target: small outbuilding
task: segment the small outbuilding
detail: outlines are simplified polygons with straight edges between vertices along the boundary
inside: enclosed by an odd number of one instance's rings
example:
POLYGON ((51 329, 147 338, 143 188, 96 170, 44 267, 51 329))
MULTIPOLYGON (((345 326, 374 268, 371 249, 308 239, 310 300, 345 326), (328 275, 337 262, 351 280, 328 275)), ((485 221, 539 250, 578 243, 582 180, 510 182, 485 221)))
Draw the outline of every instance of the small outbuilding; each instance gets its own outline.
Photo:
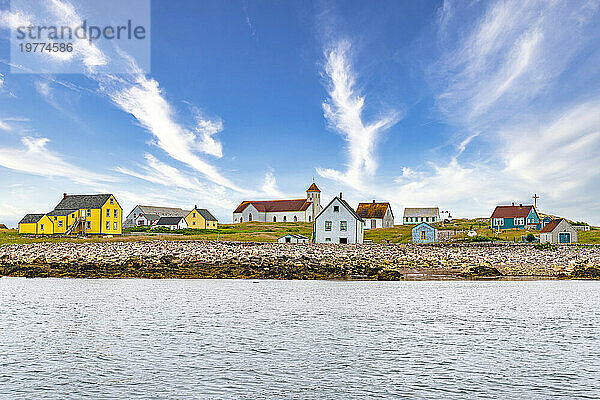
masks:
POLYGON ((577 232, 567 220, 562 218, 553 220, 545 226, 540 232, 540 243, 564 244, 577 243, 578 239, 577 236, 577 232))
POLYGON ((177 217, 161 217, 156 224, 151 227, 151 229, 160 228, 167 228, 171 230, 183 229, 188 228, 185 218, 182 215, 177 217))
POLYGON ((283 236, 278 238, 278 243, 307 243, 309 242, 309 238, 303 235, 295 234, 287 234, 283 236))
POLYGON ((416 244, 424 244, 433 243, 437 242, 438 238, 437 229, 429 224, 423 222, 419 224, 412 229, 412 242, 416 244))

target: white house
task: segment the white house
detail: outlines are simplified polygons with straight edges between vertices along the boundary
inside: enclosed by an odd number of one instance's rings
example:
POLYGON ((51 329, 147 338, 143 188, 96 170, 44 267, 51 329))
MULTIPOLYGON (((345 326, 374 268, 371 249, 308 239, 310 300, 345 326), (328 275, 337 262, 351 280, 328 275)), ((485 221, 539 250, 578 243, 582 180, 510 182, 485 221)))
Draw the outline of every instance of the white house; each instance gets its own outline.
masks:
POLYGON ((394 225, 394 216, 389 203, 388 202, 378 203, 377 204, 374 199, 371 203, 359 203, 356 213, 365 221, 364 229, 385 228, 392 228, 394 225))
POLYGON ((156 224, 151 227, 151 229, 160 228, 158 227, 169 228, 170 230, 183 229, 188 227, 186 220, 182 215, 177 217, 161 217, 156 224))
POLYGON ((259 201, 244 201, 233 211, 233 223, 254 222, 312 222, 317 214, 322 210, 320 199, 321 192, 314 182, 306 191, 307 195, 306 199, 277 200, 259 201))
POLYGON ((342 197, 342 192, 340 195, 335 197, 323 210, 315 219, 313 236, 316 243, 363 243, 364 231, 364 221, 342 197))
POLYGON ((184 216, 188 215, 190 211, 179 208, 136 205, 132 211, 127 216, 123 225, 124 228, 136 226, 151 226, 157 223, 160 217, 165 217, 184 216))
POLYGON ((566 244, 575 243, 578 241, 577 232, 567 220, 560 218, 562 219, 554 219, 540 230, 540 243, 566 244))
POLYGON ((436 208, 405 208, 404 212, 403 223, 405 225, 416 225, 423 222, 428 223, 435 223, 440 221, 440 215, 439 208, 435 207, 436 208))
POLYGON ((309 238, 303 235, 295 234, 288 234, 278 238, 278 243, 307 243, 309 242, 309 238))

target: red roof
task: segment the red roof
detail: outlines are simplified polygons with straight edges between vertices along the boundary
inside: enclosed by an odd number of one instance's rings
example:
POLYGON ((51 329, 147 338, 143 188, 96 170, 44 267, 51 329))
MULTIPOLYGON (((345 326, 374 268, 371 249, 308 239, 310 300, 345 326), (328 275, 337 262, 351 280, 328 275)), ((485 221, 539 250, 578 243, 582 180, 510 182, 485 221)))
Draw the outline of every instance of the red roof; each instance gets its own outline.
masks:
POLYGON ((321 192, 319 188, 318 188, 314 182, 313 182, 309 188, 308 187, 307 192, 321 192))
POLYGON ((305 211, 313 204, 305 199, 295 199, 293 200, 281 200, 259 201, 245 201, 240 204, 233 213, 241 213, 247 206, 251 204, 260 212, 276 212, 299 211, 305 211))
POLYGON ((555 219, 548 223, 540 232, 541 233, 549 233, 553 231, 558 225, 562 220, 562 218, 560 219, 555 219))
POLYGON ((535 206, 529 205, 527 206, 497 206, 492 215, 491 218, 526 218, 534 207, 535 206))

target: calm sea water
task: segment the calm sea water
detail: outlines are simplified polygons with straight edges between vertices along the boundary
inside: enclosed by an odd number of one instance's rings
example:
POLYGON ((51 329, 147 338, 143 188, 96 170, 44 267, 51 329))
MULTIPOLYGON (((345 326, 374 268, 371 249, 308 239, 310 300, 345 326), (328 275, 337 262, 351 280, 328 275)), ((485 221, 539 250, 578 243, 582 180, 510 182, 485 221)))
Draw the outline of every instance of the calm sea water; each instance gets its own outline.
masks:
POLYGON ((0 398, 72 399, 81 398, 190 398, 223 399, 293 398, 302 399, 435 398, 600 398, 600 282, 382 282, 187 280, 77 280, 0 278, 0 398))

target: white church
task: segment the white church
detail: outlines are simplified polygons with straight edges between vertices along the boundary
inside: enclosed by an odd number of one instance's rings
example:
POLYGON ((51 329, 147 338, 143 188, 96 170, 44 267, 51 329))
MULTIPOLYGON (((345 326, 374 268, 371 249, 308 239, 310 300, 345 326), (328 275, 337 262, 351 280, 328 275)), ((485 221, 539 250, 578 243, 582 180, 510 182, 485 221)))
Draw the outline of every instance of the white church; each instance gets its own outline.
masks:
POLYGON ((233 222, 236 223, 250 222, 254 221, 259 222, 312 222, 318 214, 322 211, 321 200, 321 192, 314 181, 306 191, 306 199, 277 200, 259 201, 244 201, 233 211, 233 222))

